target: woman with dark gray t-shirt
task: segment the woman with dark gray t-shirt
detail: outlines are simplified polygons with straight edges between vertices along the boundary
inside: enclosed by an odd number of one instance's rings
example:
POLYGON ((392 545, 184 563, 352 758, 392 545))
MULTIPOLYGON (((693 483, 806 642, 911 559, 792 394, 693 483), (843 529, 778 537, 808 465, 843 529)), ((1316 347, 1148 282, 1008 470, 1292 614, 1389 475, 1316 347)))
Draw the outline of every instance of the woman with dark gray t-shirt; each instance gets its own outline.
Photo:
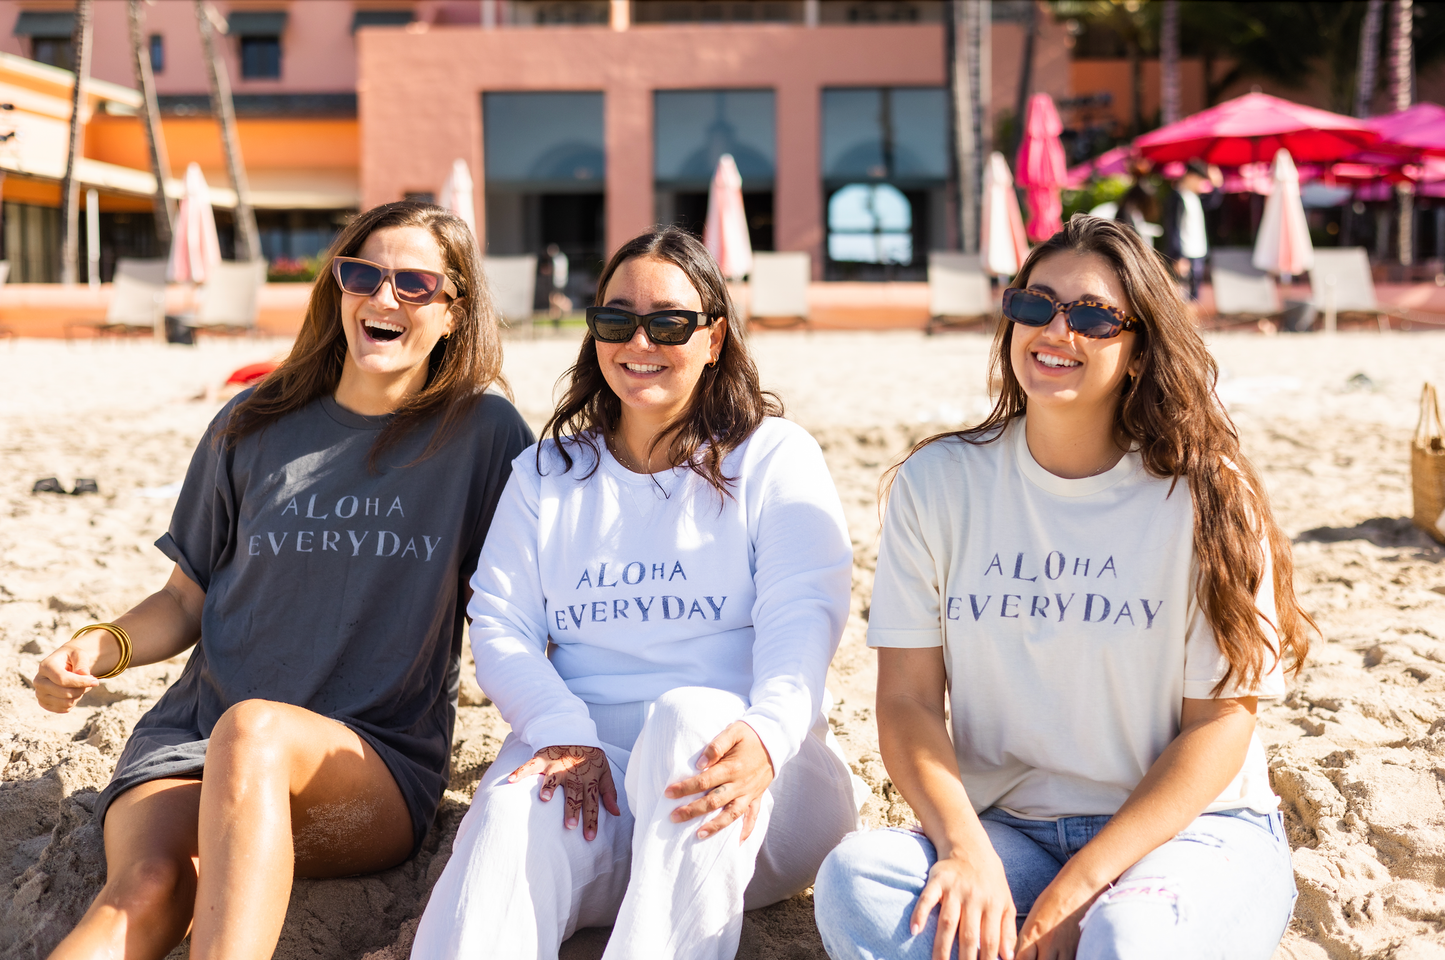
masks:
POLYGON ((497 324, 471 232, 462 221, 431 205, 407 202, 375 207, 345 227, 312 294, 302 331, 282 367, 220 412, 193 457, 169 530, 156 544, 175 564, 167 585, 112 623, 88 625, 43 661, 33 685, 42 707, 67 712, 91 687, 129 666, 165 660, 195 645, 182 676, 139 721, 100 800, 108 870, 106 886, 52 958, 162 958, 190 931, 193 956, 270 957, 279 937, 293 877, 343 876, 385 869, 407 859, 423 841, 446 786, 467 596, 465 576, 473 570, 513 459, 533 438, 510 402, 487 388, 504 387, 497 324))

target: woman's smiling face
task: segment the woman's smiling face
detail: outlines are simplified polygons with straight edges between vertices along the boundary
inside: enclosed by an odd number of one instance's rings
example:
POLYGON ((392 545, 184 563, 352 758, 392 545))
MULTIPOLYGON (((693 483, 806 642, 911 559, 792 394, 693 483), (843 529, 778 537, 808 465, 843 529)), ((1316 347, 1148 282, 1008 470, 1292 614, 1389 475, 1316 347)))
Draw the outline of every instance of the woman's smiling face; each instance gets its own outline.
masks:
MULTIPOLYGON (((598 361, 605 379, 627 409, 651 420, 670 421, 686 410, 706 364, 719 354, 727 321, 719 320, 707 327, 699 327, 686 343, 675 345, 653 345, 640 326, 626 343, 596 342, 598 361)), ((642 315, 672 309, 700 311, 704 308, 699 294, 681 268, 671 262, 641 257, 622 262, 608 282, 602 304, 642 315)))
MULTIPOLYGON (((388 280, 368 298, 341 292, 342 323, 348 345, 346 367, 359 374, 390 379, 400 376, 415 380, 415 390, 424 386, 429 357, 440 337, 451 332, 453 325, 449 301, 444 296, 422 307, 397 300, 392 281, 388 280)), ((385 267, 421 269, 444 273, 446 269, 443 251, 429 230, 410 226, 381 228, 370 234, 354 256, 385 267)))
MULTIPOLYGON (((1046 326, 1034 327, 1014 322, 1011 333, 1010 358, 1013 371, 1027 397, 1031 411, 1037 405, 1060 408, 1107 407, 1110 415, 1121 394, 1123 377, 1134 372, 1137 334, 1131 330, 1109 339, 1091 339, 1072 332, 1061 312, 1057 312, 1046 326)), ((1029 276, 1028 288, 1046 293, 1066 304, 1089 296, 1130 313, 1130 305, 1117 275, 1107 260, 1097 254, 1061 251, 1037 263, 1029 276)))

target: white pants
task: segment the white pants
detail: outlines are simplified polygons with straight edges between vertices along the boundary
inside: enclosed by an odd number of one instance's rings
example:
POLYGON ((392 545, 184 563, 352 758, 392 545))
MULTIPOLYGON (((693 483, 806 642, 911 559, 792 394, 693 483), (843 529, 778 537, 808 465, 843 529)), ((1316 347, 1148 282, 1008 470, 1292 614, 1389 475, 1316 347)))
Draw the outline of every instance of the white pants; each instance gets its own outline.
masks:
POLYGON ((561 943, 580 927, 615 925, 603 958, 733 960, 739 943, 743 911, 786 899, 810 885, 825 855, 858 824, 851 774, 839 751, 826 743, 827 723, 823 717, 764 795, 756 827, 746 842, 741 842, 742 818, 703 841, 695 836, 701 820, 672 823, 670 812, 689 801, 665 798, 665 787, 692 774, 703 747, 747 709, 743 698, 717 689, 676 688, 652 703, 591 706, 619 791, 620 818, 601 811, 596 839, 585 841, 581 827, 565 830, 563 791, 541 803, 539 774, 508 784, 505 778, 537 750, 512 734, 487 772, 454 840, 452 855, 431 894, 414 941, 412 960, 556 959, 561 943))

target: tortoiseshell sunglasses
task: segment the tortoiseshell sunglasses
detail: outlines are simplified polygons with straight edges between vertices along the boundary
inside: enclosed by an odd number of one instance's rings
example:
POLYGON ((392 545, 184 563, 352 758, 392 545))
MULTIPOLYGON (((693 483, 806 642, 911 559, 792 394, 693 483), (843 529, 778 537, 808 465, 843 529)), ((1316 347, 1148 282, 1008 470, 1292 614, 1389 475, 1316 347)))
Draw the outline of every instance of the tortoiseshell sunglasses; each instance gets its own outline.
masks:
POLYGON ((1063 311, 1069 328, 1079 335, 1094 339, 1106 339, 1118 336, 1123 330, 1134 330, 1142 327, 1142 322, 1117 308, 1090 297, 1067 303, 1062 302, 1050 295, 1039 291, 1019 288, 1008 288, 1003 293, 1002 310, 1004 317, 1013 322, 1035 327, 1048 325, 1056 313, 1063 311))

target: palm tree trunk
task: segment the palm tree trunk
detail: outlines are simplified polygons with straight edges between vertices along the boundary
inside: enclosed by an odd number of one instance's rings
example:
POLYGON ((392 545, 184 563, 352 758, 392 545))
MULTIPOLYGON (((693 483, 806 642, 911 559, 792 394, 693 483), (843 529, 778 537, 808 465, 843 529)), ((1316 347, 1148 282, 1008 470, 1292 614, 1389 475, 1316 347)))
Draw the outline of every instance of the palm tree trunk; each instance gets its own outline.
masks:
POLYGON ((1128 61, 1130 66, 1131 86, 1131 109, 1130 132, 1131 138, 1140 135, 1143 131, 1142 101, 1143 87, 1141 52, 1138 43, 1130 41, 1127 48, 1128 61))
POLYGON ((91 49, 92 25, 92 0, 79 0, 75 9, 72 41, 74 49, 75 69, 66 166, 61 188, 60 238, 61 242, 61 282, 65 285, 73 285, 78 282, 79 209, 79 182, 76 168, 81 155, 83 136, 82 115, 85 107, 91 49))
POLYGON ((965 252, 976 252, 978 248, 984 151, 986 147, 982 121, 986 90, 985 19, 991 16, 990 0, 952 0, 949 12, 954 41, 950 67, 957 182, 960 247, 965 252))
POLYGON ((1015 156, 1022 142, 1024 116, 1032 86, 1032 71, 1036 42, 1037 4, 1030 0, 1025 17, 1022 24, 1024 32, 1015 110, 1013 135, 1008 150, 1009 156, 1015 156))
POLYGON ((1161 21, 1160 47, 1161 57, 1161 123, 1166 125, 1176 122, 1181 118, 1181 96, 1179 30, 1179 9, 1178 0, 1165 0, 1161 21))
POLYGON ((1357 84, 1354 115, 1363 120, 1371 115, 1371 106, 1377 81, 1379 41, 1383 18, 1384 0, 1369 0, 1362 26, 1357 74, 1357 84))
MULTIPOLYGON (((1413 101, 1413 0, 1395 0, 1390 51, 1390 98, 1392 108, 1397 111, 1408 109, 1413 101)), ((1399 205, 1397 252, 1400 265, 1405 266, 1413 265, 1413 229, 1414 223, 1412 187, 1407 181, 1396 186, 1399 205)))
POLYGON ((154 217, 157 240, 162 250, 168 251, 172 241, 175 215, 173 205, 165 192, 165 183, 170 175, 168 159, 161 128, 158 104, 149 53, 145 48, 142 24, 141 0, 128 0, 128 12, 134 72, 137 86, 141 93, 140 118, 147 134, 151 170, 156 180, 156 189, 153 199, 154 217))
POLYGON ((209 76, 212 111, 221 127, 222 139, 228 170, 236 195, 235 219, 236 235, 235 252, 237 261, 249 261, 261 256, 258 228, 253 210, 249 203, 249 190, 236 127, 234 108, 226 69, 215 48, 214 33, 209 6, 204 0, 194 0, 196 14, 209 76))

